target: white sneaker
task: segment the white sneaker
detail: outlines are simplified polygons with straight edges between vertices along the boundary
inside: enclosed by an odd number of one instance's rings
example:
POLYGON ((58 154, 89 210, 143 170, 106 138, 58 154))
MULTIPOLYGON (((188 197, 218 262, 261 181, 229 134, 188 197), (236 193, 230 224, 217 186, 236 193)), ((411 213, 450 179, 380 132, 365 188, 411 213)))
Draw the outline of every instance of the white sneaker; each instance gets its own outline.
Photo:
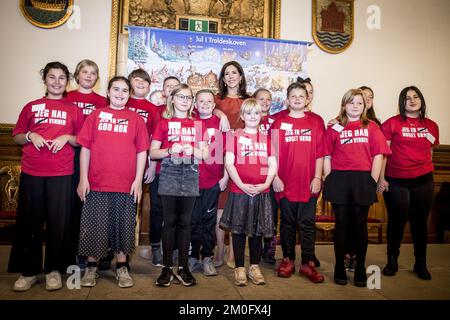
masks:
POLYGON ((62 288, 62 285, 61 276, 59 272, 60 271, 55 270, 47 274, 46 275, 46 290, 51 291, 58 290, 62 288))
POLYGON ((256 265, 251 265, 248 272, 248 276, 253 283, 257 285, 261 285, 265 284, 265 280, 260 269, 259 265, 258 265, 254 264, 256 265))
POLYGON ((134 282, 130 275, 129 275, 127 267, 124 266, 116 270, 116 274, 117 274, 116 278, 118 281, 118 286, 122 288, 128 288, 133 286, 134 284, 134 282))
POLYGON ((15 282, 13 288, 13 290, 19 292, 23 292, 29 290, 37 281, 37 276, 27 277, 20 275, 20 276, 15 282))
POLYGON ((97 272, 97 267, 87 267, 85 270, 84 274, 80 282, 81 286, 86 287, 94 287, 96 284, 96 278, 98 277, 97 272))

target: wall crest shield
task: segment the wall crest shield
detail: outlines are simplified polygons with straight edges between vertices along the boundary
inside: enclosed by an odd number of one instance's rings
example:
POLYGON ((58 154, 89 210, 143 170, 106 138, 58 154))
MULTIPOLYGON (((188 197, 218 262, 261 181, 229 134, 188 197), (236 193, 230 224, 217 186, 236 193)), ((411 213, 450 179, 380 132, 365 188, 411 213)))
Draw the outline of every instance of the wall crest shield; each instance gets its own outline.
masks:
POLYGON ((315 43, 323 50, 329 53, 339 53, 348 48, 353 40, 354 34, 354 0, 312 0, 312 32, 315 43))
POLYGON ((39 27, 48 29, 57 27, 61 25, 67 21, 71 15, 73 10, 73 0, 20 0, 20 8, 24 16, 28 21, 34 25, 39 27))

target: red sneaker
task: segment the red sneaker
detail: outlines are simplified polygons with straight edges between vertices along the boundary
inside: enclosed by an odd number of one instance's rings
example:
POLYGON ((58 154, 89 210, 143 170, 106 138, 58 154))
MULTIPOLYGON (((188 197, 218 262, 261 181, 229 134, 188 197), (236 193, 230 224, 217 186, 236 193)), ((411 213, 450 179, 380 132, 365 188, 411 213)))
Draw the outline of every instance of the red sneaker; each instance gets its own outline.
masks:
POLYGON ((280 277, 284 277, 287 278, 291 276, 295 271, 295 266, 294 261, 292 261, 287 257, 283 258, 283 259, 278 267, 277 271, 277 275, 280 277))
POLYGON ((324 281, 324 276, 319 273, 315 268, 314 265, 304 264, 300 266, 299 273, 300 274, 306 276, 311 282, 315 283, 319 283, 324 281))

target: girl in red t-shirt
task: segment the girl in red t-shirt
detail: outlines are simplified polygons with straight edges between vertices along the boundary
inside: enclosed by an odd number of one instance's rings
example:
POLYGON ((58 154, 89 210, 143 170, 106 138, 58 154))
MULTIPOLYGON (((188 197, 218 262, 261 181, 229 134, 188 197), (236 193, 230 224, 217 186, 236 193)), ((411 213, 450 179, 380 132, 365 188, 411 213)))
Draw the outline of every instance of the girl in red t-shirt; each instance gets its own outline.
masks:
MULTIPOLYGON (((156 166, 153 165, 161 162, 159 161, 150 161, 150 165, 145 178, 145 183, 150 183, 150 224, 149 233, 152 256, 152 265, 158 267, 163 267, 163 259, 162 254, 161 241, 163 218, 163 210, 160 197, 158 194, 159 180, 159 172, 156 171, 156 166), (152 172, 153 166, 155 170, 154 175, 152 172)), ((178 78, 174 76, 164 78, 162 92, 162 97, 160 104, 156 104, 158 113, 159 113, 158 120, 159 120, 166 109, 167 100, 173 89, 181 83, 178 78)), ((175 248, 174 255, 174 259, 175 261, 177 252, 175 248)), ((152 126, 155 127, 156 123, 152 126)))
POLYGON ((73 147, 77 145, 75 140, 82 123, 82 112, 71 103, 64 99, 70 74, 67 67, 59 62, 49 62, 41 72, 43 80, 47 90, 45 97, 28 103, 22 110, 13 133, 14 140, 18 145, 23 145, 21 167, 20 187, 17 214, 16 232, 11 249, 8 271, 22 274, 14 284, 14 291, 27 291, 37 280, 37 275, 42 272, 42 244, 44 240, 44 223, 46 245, 44 267, 46 275, 46 290, 57 290, 62 288, 61 272, 65 273, 67 266, 75 263, 75 252, 69 236, 71 229, 71 220, 73 192, 73 162, 74 152, 73 147))
POLYGON ((433 175, 432 148, 439 144, 439 128, 435 122, 426 117, 426 102, 421 92, 415 85, 403 89, 399 96, 399 115, 390 118, 382 124, 382 130, 392 150, 392 154, 384 164, 377 191, 383 192, 388 215, 387 238, 387 246, 388 262, 383 271, 383 275, 392 276, 399 270, 397 261, 400 250, 405 225, 409 220, 414 246, 415 263, 413 269, 420 279, 430 280, 431 276, 426 266, 427 230, 427 222, 432 203, 434 188, 433 175))
POLYGON ((82 146, 80 157, 80 180, 77 192, 84 204, 81 218, 79 247, 78 252, 80 256, 88 256, 88 263, 80 285, 87 287, 92 287, 96 285, 97 259, 107 257, 109 250, 117 255, 116 276, 119 288, 127 288, 133 286, 134 282, 129 273, 129 265, 126 256, 132 253, 135 247, 135 235, 136 211, 142 195, 142 182, 147 156, 147 151, 150 145, 148 134, 144 121, 138 114, 127 109, 126 104, 129 96, 130 86, 128 79, 121 77, 113 77, 108 84, 109 106, 95 111, 87 118, 80 133, 77 138, 77 142, 82 146))
POLYGON ((325 183, 323 195, 324 200, 331 201, 336 219, 334 244, 336 263, 335 261, 334 280, 337 284, 345 285, 348 281, 344 264, 345 246, 349 228, 352 222, 355 227, 355 251, 357 258, 355 269, 354 282, 356 286, 365 287, 367 280, 365 265, 368 239, 367 230, 367 220, 369 207, 375 201, 376 193, 376 186, 381 170, 384 155, 390 154, 390 150, 380 129, 374 122, 368 120, 366 114, 366 106, 363 92, 358 89, 351 89, 342 97, 341 108, 335 125, 328 127, 326 134, 327 144, 329 156, 325 156, 324 165, 325 183))
POLYGON ((245 129, 239 129, 227 140, 225 162, 225 166, 231 179, 230 186, 230 192, 220 223, 221 228, 228 230, 233 234, 232 243, 235 255, 235 284, 239 286, 247 285, 247 276, 244 264, 244 252, 247 236, 249 241, 250 261, 248 276, 254 284, 264 284, 265 280, 259 267, 262 247, 262 237, 271 237, 273 233, 273 219, 269 189, 277 170, 276 159, 271 153, 270 141, 267 135, 259 133, 259 124, 261 117, 261 107, 253 97, 244 101, 240 113, 241 117, 245 124, 245 129))
POLYGON ((191 88, 185 84, 180 84, 172 90, 167 102, 167 106, 162 118, 157 124, 153 132, 150 153, 151 160, 162 160, 160 165, 158 193, 162 202, 163 214, 162 245, 163 249, 163 269, 155 284, 164 287, 170 286, 174 276, 185 286, 195 285, 197 282, 190 272, 188 264, 188 255, 190 239, 190 231, 191 217, 196 198, 199 194, 199 177, 198 160, 208 158, 208 151, 207 142, 203 140, 202 126, 200 121, 195 121, 191 116, 193 108, 193 97, 191 88), (176 274, 173 273, 173 250, 175 246, 175 240, 178 248, 178 269, 176 274))
MULTIPOLYGON (((97 83, 99 78, 99 67, 93 60, 84 59, 77 64, 74 74, 74 78, 78 85, 78 89, 68 92, 66 98, 67 100, 77 105, 83 113, 83 121, 96 109, 107 107, 107 99, 93 91, 93 89, 97 83)), ((80 175, 80 162, 79 162, 81 147, 75 147, 74 166, 74 173, 73 177, 74 185, 74 199, 73 203, 74 207, 73 218, 74 216, 73 228, 73 243, 75 247, 75 253, 77 250, 79 239, 79 230, 82 208, 83 205, 76 192, 78 186, 80 175)), ((86 266, 86 257, 77 256, 77 263, 83 270, 86 266)), ((109 267, 109 259, 103 263, 109 267)))

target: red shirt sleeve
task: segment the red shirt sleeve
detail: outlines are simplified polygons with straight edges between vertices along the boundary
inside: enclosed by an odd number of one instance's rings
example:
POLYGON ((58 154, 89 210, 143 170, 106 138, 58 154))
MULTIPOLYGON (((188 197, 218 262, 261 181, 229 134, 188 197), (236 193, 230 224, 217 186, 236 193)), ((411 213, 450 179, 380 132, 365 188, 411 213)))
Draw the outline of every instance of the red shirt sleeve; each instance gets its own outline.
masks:
POLYGON ((167 135, 167 130, 168 130, 167 126, 167 122, 163 120, 160 120, 156 125, 153 130, 152 136, 152 140, 156 140, 162 142, 162 144, 165 140, 167 135))
POLYGON ((93 132, 95 129, 97 116, 97 112, 93 112, 90 116, 87 117, 78 135, 77 134, 76 142, 82 146, 88 149, 90 149, 92 145, 93 136, 93 132))
POLYGON ((392 139, 393 132, 392 128, 393 122, 391 119, 389 119, 383 123, 381 127, 381 130, 385 137, 387 141, 391 141, 392 139))
POLYGON ((27 133, 30 129, 29 129, 30 109, 30 104, 26 104, 23 108, 19 116, 18 120, 14 129, 12 133, 13 136, 23 133, 27 133))
POLYGON ((391 154, 391 151, 388 145, 385 137, 382 132, 379 128, 375 123, 370 123, 369 125, 372 132, 371 137, 370 150, 372 157, 373 157, 380 154, 389 155, 391 154))
POLYGON ((328 155, 332 155, 332 154, 334 150, 334 146, 336 142, 336 137, 337 137, 336 133, 337 133, 332 127, 328 127, 325 133, 325 138, 326 148, 328 155))
POLYGON ((136 149, 136 153, 140 153, 141 152, 146 151, 149 149, 150 145, 148 133, 145 122, 144 121, 139 115, 137 118, 137 127, 135 141, 136 149))

